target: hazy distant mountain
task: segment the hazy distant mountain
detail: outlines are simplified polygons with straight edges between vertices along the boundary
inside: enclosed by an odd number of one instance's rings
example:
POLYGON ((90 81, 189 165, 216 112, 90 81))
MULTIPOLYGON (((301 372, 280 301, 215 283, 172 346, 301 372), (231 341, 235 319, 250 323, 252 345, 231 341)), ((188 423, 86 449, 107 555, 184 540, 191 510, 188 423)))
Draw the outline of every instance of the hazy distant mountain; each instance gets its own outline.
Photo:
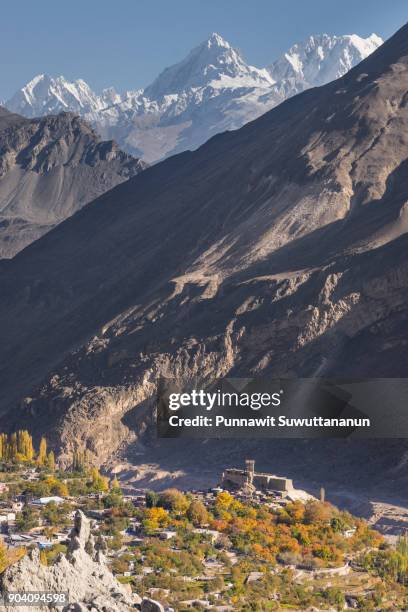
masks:
POLYGON ((246 63, 242 55, 220 36, 214 33, 208 39, 191 51, 184 60, 164 70, 151 85, 144 90, 130 91, 120 95, 113 89, 104 90, 99 96, 82 80, 70 82, 62 77, 54 78, 40 74, 13 96, 6 104, 9 109, 29 117, 69 110, 80 113, 106 138, 114 138, 127 151, 152 162, 187 149, 194 149, 219 132, 238 128, 290 97, 310 87, 323 84, 341 76, 376 49, 383 41, 375 34, 366 39, 356 36, 316 36, 294 46, 285 54, 267 68, 259 69, 246 63))
MULTIPOLYGON (((154 439, 154 405, 158 381, 162 375, 185 384, 226 376, 311 377, 406 377, 408 372, 408 173, 408 25, 340 80, 299 94, 239 130, 217 136, 195 151, 174 156, 144 171, 94 201, 0 267, 0 408, 10 429, 30 428, 61 449, 61 461, 69 462, 74 448, 87 448, 94 462, 108 462, 112 456, 131 480, 141 476, 128 463, 142 463, 151 447, 148 472, 153 480, 160 471, 163 485, 173 456, 177 454, 177 472, 201 474, 211 466, 212 479, 230 461, 233 442, 215 440, 208 444, 154 439)), ((271 444, 255 442, 248 454, 246 441, 235 445, 237 455, 259 457, 266 464, 297 467, 293 474, 323 482, 339 477, 343 481, 392 487, 406 472, 401 442, 352 439, 333 441, 274 440, 271 444), (394 462, 392 478, 384 479, 384 469, 394 462)))
POLYGON ((60 222, 70 216, 88 202, 111 188, 136 174, 144 168, 144 164, 120 150, 114 142, 103 142, 85 122, 77 116, 70 113, 30 120, 0 108, 0 258, 12 256, 60 222))

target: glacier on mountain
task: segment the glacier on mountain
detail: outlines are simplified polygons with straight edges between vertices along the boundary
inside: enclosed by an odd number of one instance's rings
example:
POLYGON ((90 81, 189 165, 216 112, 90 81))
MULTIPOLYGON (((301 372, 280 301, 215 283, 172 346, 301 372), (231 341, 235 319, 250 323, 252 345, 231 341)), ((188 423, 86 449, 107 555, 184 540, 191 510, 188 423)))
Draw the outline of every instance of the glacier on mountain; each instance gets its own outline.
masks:
POLYGON ((247 63, 240 53, 218 34, 214 32, 209 38, 191 51, 182 61, 165 69, 148 87, 119 94, 111 87, 97 94, 81 79, 70 82, 61 76, 55 78, 42 74, 37 76, 21 89, 5 104, 8 109, 28 117, 40 116, 70 110, 83 116, 104 138, 117 140, 123 149, 151 163, 187 149, 194 149, 219 132, 239 128, 288 98, 310 87, 319 86, 342 76, 382 44, 382 39, 374 33, 366 39, 356 35, 332 36, 325 34, 310 37, 305 41, 294 45, 276 61, 265 68, 258 68, 247 63))

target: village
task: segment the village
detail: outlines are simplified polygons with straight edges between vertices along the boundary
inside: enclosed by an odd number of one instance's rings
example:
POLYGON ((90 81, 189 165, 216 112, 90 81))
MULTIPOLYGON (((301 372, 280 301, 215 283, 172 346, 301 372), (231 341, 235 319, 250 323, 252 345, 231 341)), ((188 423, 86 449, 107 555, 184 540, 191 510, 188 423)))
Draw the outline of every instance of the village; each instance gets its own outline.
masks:
MULTIPOLYGON (((42 563, 49 565, 65 550, 76 510, 80 508, 91 521, 96 545, 103 553, 114 575, 128 590, 157 601, 163 610, 232 610, 305 609, 327 610, 354 609, 391 610, 397 601, 408 602, 404 579, 397 571, 391 583, 377 572, 378 559, 370 556, 375 551, 383 555, 391 554, 381 535, 370 529, 365 522, 335 508, 324 501, 324 489, 319 501, 304 491, 296 489, 290 479, 256 471, 254 460, 246 460, 244 468, 227 468, 220 476, 219 486, 206 490, 180 491, 174 488, 158 492, 141 489, 126 493, 115 478, 110 480, 96 469, 82 465, 77 459, 72 471, 60 471, 52 458, 41 462, 3 462, 0 486, 0 528, 3 545, 3 569, 7 558, 12 562, 34 546, 39 549, 42 563)), ((405 539, 399 545, 408 547, 405 539)))

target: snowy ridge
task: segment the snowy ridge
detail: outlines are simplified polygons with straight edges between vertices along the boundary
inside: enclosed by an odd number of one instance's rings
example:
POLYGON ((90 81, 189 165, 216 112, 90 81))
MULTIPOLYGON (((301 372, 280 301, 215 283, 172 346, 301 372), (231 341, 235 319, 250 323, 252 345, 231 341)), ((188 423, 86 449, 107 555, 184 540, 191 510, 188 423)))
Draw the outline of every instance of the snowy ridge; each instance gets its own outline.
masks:
POLYGON ((156 99, 188 89, 210 86, 215 88, 230 87, 258 87, 273 85, 273 80, 267 70, 262 70, 247 64, 236 50, 218 34, 214 33, 207 40, 191 51, 185 59, 169 68, 165 69, 159 76, 144 92, 146 97, 156 99))
POLYGON ((321 85, 341 77, 355 65, 368 56, 383 42, 381 38, 375 34, 365 39, 356 35, 330 36, 324 34, 316 36, 311 36, 304 42, 293 46, 279 59, 268 68, 269 72, 277 83, 292 78, 303 82, 309 86, 321 85))
POLYGON ((5 104, 8 109, 28 117, 39 116, 69 110, 81 114, 105 138, 114 138, 127 151, 151 163, 187 149, 194 149, 219 132, 240 127, 288 98, 310 87, 321 85, 342 76, 382 44, 382 39, 374 33, 365 39, 356 35, 332 36, 325 34, 310 37, 305 41, 294 45, 276 61, 266 68, 259 68, 249 65, 239 52, 218 34, 214 32, 208 39, 196 47, 180 62, 165 69, 146 89, 130 91, 120 94, 110 87, 97 95, 82 78, 71 82, 61 76, 54 78, 43 74, 36 76, 5 104))

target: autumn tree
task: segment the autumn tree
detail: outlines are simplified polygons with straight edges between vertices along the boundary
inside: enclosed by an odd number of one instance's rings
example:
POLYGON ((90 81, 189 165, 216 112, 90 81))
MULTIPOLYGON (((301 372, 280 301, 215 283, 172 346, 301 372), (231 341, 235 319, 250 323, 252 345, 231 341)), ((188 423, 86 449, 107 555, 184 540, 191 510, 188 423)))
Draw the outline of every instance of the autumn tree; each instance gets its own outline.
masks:
POLYGON ((186 515, 188 519, 192 522, 195 527, 201 527, 209 522, 209 516, 207 510, 202 502, 197 500, 193 500, 190 504, 187 510, 186 515))
POLYGON ((331 520, 335 513, 335 509, 330 503, 326 502, 312 501, 307 502, 305 509, 305 513, 304 518, 305 522, 310 524, 317 523, 327 523, 331 520))
POLYGON ((294 522, 302 522, 305 516, 305 505, 301 501, 297 500, 286 506, 286 510, 289 515, 294 522))
POLYGON ((48 566, 48 560, 46 552, 43 548, 40 552, 40 561, 41 565, 46 566, 48 566))
POLYGON ((4 461, 23 462, 31 462, 34 457, 34 449, 31 435, 25 430, 20 430, 13 433, 9 436, 6 434, 0 434, 0 459, 4 461))
POLYGON ((22 457, 25 461, 32 461, 34 456, 34 452, 32 438, 28 431, 24 430, 17 431, 17 447, 18 455, 22 457))
POLYGON ((147 508, 144 515, 145 517, 142 523, 144 529, 147 534, 151 534, 160 527, 164 527, 168 524, 169 518, 168 512, 162 507, 155 507, 151 508, 147 508))
POLYGON ((215 503, 215 507, 218 512, 225 512, 231 510, 239 504, 235 499, 230 493, 226 491, 221 491, 223 492, 218 493, 215 503))
POLYGON ((234 586, 237 587, 241 587, 243 584, 245 579, 245 575, 241 570, 241 569, 238 565, 234 565, 231 570, 231 580, 234 586))
POLYGON ((91 469, 90 478, 91 476, 90 486, 93 491, 102 492, 107 492, 109 489, 109 479, 101 475, 98 469, 95 467, 91 469))
POLYGON ((62 482, 53 476, 48 476, 44 482, 47 486, 51 494, 56 496, 65 497, 69 495, 68 487, 66 483, 62 482))
POLYGON ((211 592, 219 593, 224 590, 225 586, 224 579, 221 575, 216 575, 210 582, 208 586, 208 591, 211 592))
POLYGON ((0 457, 3 461, 7 461, 8 459, 8 439, 7 434, 2 433, 1 435, 0 433, 0 457))
POLYGON ((123 494, 118 480, 116 477, 112 480, 110 489, 112 494, 117 495, 121 495, 123 494))
POLYGON ((8 548, 4 545, 3 541, 0 541, 0 572, 3 572, 6 568, 8 564, 7 549, 8 548))
POLYGON ((168 510, 178 513, 184 513, 189 506, 189 502, 186 496, 182 492, 175 488, 171 488, 164 491, 160 495, 158 505, 168 510))
POLYGON ((26 553, 26 547, 10 548, 8 549, 4 544, 2 540, 0 540, 0 574, 4 572, 7 567, 15 563, 23 557, 26 553))
POLYGON ((41 439, 39 449, 38 457, 37 461, 40 466, 44 466, 46 464, 47 456, 47 442, 45 437, 43 436, 41 439))
POLYGON ((52 451, 50 451, 49 455, 48 453, 46 464, 48 469, 53 472, 55 469, 55 459, 54 452, 52 451))

